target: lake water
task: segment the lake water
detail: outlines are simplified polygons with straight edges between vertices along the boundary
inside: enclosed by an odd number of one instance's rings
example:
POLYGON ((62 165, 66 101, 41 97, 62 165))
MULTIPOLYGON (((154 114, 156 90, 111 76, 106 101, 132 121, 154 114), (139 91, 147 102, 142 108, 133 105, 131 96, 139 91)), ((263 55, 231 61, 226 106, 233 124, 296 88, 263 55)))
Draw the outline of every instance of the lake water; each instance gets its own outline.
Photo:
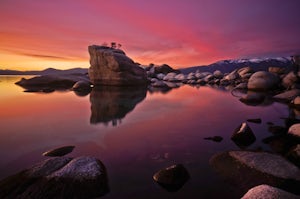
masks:
POLYGON ((204 86, 197 88, 186 85, 166 93, 158 92, 151 93, 145 90, 139 89, 132 90, 105 88, 97 90, 93 90, 91 94, 80 96, 71 91, 65 92, 56 92, 44 94, 38 93, 27 93, 13 83, 19 80, 21 76, 0 76, 0 179, 6 177, 45 159, 41 154, 49 149, 67 145, 75 145, 75 150, 67 156, 95 156, 105 164, 108 173, 110 192, 102 198, 110 199, 127 198, 238 198, 245 192, 223 180, 209 165, 209 160, 212 155, 221 152, 240 149, 230 138, 234 130, 243 122, 250 118, 262 118, 262 124, 248 123, 257 137, 256 142, 246 148, 250 150, 271 150, 270 146, 263 143, 262 139, 272 135, 268 130, 267 121, 284 127, 284 122, 281 118, 288 117, 290 113, 286 105, 275 103, 263 106, 248 106, 242 103, 228 91, 204 86), (181 162, 187 169, 191 177, 178 192, 168 192, 153 181, 152 177, 154 173, 160 169, 181 162), (224 137, 223 141, 219 143, 202 138, 216 135, 224 137))

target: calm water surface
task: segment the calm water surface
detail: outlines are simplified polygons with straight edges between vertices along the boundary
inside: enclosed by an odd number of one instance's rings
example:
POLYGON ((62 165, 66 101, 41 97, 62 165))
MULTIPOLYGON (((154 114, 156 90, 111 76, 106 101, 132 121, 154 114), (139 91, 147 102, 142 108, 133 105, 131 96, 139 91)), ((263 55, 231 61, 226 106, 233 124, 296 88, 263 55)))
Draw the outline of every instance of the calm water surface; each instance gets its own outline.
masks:
POLYGON ((35 93, 25 93, 22 88, 14 84, 21 76, 0 76, 0 175, 0 179, 29 167, 33 164, 46 158, 40 155, 46 150, 66 145, 75 145, 76 149, 68 156, 80 156, 85 155, 98 157, 105 165, 108 172, 110 192, 102 198, 110 199, 127 198, 239 198, 244 192, 224 181, 209 165, 209 158, 216 153, 231 150, 240 150, 230 139, 234 129, 242 122, 250 118, 262 118, 262 124, 249 123, 257 138, 256 142, 246 149, 256 149, 271 150, 268 146, 260 141, 264 138, 270 136, 266 122, 272 122, 277 125, 284 125, 282 117, 288 117, 289 111, 285 105, 274 103, 267 106, 247 106, 242 103, 228 91, 202 86, 198 88, 187 86, 183 86, 165 93, 158 92, 150 93, 145 90, 104 89, 96 90, 85 96, 79 96, 72 92, 55 92, 47 94, 35 93), (184 164, 192 177, 179 191, 170 193, 162 188, 151 179, 153 175, 157 170, 178 163, 184 164), (221 136, 225 139, 219 143, 206 140, 202 138, 216 135, 221 136))

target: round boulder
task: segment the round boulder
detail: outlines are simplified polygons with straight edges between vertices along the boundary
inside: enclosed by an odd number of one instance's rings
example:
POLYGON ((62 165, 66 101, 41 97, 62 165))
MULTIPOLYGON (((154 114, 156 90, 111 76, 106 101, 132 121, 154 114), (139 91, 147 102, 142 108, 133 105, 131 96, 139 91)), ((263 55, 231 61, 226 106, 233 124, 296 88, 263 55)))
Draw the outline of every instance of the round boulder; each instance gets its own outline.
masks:
POLYGON ((276 87, 277 85, 278 87, 279 80, 278 76, 272 73, 264 71, 259 71, 255 73, 249 78, 248 85, 248 89, 253 90, 261 90, 265 91, 276 87))
POLYGON ((188 172, 185 167, 181 164, 176 164, 178 165, 173 165, 169 167, 159 170, 158 172, 154 174, 153 179, 164 188, 168 191, 173 192, 179 190, 189 178, 190 177, 188 172))

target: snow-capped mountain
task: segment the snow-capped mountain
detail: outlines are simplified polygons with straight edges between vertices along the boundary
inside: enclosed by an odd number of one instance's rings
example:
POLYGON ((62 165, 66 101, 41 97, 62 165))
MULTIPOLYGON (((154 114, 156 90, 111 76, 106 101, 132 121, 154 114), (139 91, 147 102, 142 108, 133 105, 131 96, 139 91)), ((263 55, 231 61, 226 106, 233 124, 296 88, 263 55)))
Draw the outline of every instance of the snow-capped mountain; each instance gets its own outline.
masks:
POLYGON ((274 58, 258 58, 246 59, 226 60, 222 60, 209 65, 203 66, 197 66, 181 69, 181 72, 183 73, 196 72, 194 71, 198 70, 201 72, 214 72, 215 70, 219 70, 224 73, 233 71, 234 69, 238 69, 246 66, 250 66, 254 71, 258 71, 260 70, 267 71, 269 67, 284 67, 291 71, 292 67, 292 63, 290 58, 288 57, 278 57, 274 58))

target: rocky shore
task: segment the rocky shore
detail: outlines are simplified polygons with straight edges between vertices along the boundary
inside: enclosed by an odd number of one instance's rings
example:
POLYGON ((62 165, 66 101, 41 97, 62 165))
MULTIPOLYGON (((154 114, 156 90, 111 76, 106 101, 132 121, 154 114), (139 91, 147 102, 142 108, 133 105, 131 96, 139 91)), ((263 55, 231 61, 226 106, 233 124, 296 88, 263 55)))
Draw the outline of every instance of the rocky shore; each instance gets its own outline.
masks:
MULTIPOLYGON (((147 91, 152 92, 165 92, 183 85, 199 86, 209 86, 214 88, 228 90, 243 103, 253 106, 269 104, 275 102, 284 103, 293 109, 300 110, 300 73, 292 71, 288 68, 269 66, 267 71, 257 71, 249 66, 234 70, 229 73, 222 73, 219 69, 212 72, 204 72, 196 71, 185 74, 165 64, 158 66, 151 64, 147 66, 141 66, 127 57, 124 51, 107 47, 94 45, 89 47, 90 63, 89 76, 82 74, 75 76, 54 77, 42 76, 27 80, 23 79, 17 83, 25 88, 29 86, 32 91, 43 92, 60 87, 87 94, 91 92, 90 99, 92 106, 92 114, 91 119, 92 123, 113 121, 115 123, 133 109, 135 105, 144 99, 147 91), (95 98, 100 97, 104 99, 101 103, 96 102, 95 98), (107 115, 103 115, 103 109, 108 109, 107 115), (129 94, 123 95, 124 88, 129 94), (106 101, 107 96, 113 100, 106 101), (134 97, 135 101, 129 101, 134 97), (119 106, 123 108, 115 108, 119 106)), ((239 151, 228 151, 216 154, 210 159, 210 164, 215 171, 226 180, 245 191, 243 198, 299 198, 300 176, 300 120, 292 113, 286 120, 286 127, 269 124, 269 129, 274 135, 263 140, 263 142, 271 146, 276 145, 274 151, 248 151, 247 147, 256 141, 257 132, 253 132, 248 122, 261 123, 261 118, 251 119, 237 125, 237 129, 233 129, 231 139, 240 149, 239 151)), ((25 179, 26 186, 36 182, 50 189, 44 182, 70 173, 79 171, 76 162, 87 161, 96 166, 102 172, 98 172, 97 183, 106 183, 105 170, 100 161, 87 157, 82 158, 56 158, 48 160, 41 165, 47 165, 54 161, 62 162, 60 167, 50 172, 39 174, 37 179, 31 180, 37 169, 44 166, 36 166, 17 175, 18 179, 25 179)), ((155 173, 153 179, 168 191, 178 191, 190 177, 183 165, 177 164, 161 170, 155 173)), ((9 193, 17 186, 20 181, 8 186, 1 181, 0 188, 4 188, 9 193)), ((217 136, 212 136, 204 139, 221 142, 224 138, 217 136)), ((101 184, 102 191, 96 194, 104 195, 107 188, 107 184, 101 184)), ((89 182, 94 180, 96 175, 92 174, 85 179, 89 182)), ((24 196, 32 192, 31 188, 24 192, 24 196)), ((76 174, 70 178, 76 179, 76 174)), ((65 183, 64 179, 59 183, 65 183)), ((59 195, 63 193, 58 190, 59 195)))

